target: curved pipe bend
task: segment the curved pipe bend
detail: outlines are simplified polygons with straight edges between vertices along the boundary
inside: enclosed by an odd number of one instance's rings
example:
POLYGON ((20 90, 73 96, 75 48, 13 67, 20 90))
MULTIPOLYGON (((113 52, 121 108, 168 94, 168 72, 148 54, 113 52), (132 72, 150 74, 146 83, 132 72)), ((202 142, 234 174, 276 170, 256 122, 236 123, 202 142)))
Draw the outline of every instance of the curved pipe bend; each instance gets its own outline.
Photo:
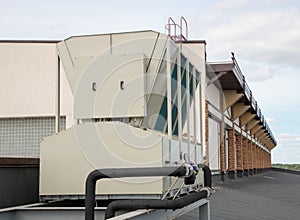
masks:
POLYGON ((187 172, 187 169, 184 165, 179 167, 169 167, 135 168, 124 168, 102 169, 98 169, 91 172, 88 176, 86 180, 85 199, 85 220, 94 220, 95 195, 96 182, 101 179, 108 178, 134 177, 161 176, 170 176, 181 177, 185 176, 187 172))
POLYGON ((139 209, 171 209, 173 210, 182 208, 199 200, 207 197, 209 193, 205 190, 202 191, 196 192, 179 198, 174 200, 166 200, 150 199, 140 200, 142 199, 128 200, 119 200, 111 202, 108 206, 105 213, 105 219, 107 219, 111 218, 115 216, 116 211, 123 210, 129 211, 139 209))

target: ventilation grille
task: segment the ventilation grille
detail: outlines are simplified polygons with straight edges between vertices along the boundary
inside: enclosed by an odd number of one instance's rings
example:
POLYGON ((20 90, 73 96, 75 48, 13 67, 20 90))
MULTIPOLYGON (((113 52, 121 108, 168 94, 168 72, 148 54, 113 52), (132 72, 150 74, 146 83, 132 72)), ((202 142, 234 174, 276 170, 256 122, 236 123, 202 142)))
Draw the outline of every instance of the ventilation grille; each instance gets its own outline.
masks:
MULTIPOLYGON (((28 118, 0 118, 0 157, 24 157, 39 158, 40 143, 42 139, 55 133, 55 117, 32 117, 28 118)), ((61 116, 60 126, 61 130, 65 130, 66 126, 66 118, 61 116)))

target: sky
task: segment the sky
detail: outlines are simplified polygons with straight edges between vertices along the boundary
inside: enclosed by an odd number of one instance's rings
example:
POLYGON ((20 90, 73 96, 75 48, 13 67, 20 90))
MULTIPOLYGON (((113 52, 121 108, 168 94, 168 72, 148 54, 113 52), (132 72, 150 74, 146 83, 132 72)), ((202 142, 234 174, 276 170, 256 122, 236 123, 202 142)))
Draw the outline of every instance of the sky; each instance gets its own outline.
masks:
POLYGON ((230 51, 233 51, 245 77, 276 138, 278 145, 272 152, 272 163, 300 163, 300 37, 300 2, 296 0, 206 0, 198 1, 158 0, 146 1, 138 0, 116 1, 88 0, 84 1, 70 0, 51 1, 29 0, 0 0, 0 39, 51 39, 60 40, 75 35, 118 32, 138 30, 152 30, 163 32, 169 15, 178 21, 180 16, 187 18, 189 29, 189 39, 205 39, 207 43, 207 61, 230 61, 230 51))

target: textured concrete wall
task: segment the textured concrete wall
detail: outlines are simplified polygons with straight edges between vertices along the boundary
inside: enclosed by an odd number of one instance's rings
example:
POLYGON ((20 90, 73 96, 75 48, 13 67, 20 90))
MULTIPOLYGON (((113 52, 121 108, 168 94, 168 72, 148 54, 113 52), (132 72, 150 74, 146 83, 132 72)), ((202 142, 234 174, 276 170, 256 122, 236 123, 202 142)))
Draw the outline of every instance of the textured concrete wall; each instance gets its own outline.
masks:
POLYGON ((34 203, 39 201, 38 193, 39 174, 39 170, 38 166, 30 166, 28 167, 0 167, 0 208, 15 206, 25 204, 34 203))

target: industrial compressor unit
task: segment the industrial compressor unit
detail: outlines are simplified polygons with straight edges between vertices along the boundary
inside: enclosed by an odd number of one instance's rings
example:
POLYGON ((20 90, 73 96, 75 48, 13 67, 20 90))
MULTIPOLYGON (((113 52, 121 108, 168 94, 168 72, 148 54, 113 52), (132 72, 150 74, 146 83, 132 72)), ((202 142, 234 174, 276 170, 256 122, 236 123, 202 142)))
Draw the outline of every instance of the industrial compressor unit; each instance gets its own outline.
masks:
POLYGON ((197 58, 188 50, 188 46, 194 47, 197 42, 177 43, 167 35, 152 31, 135 32, 82 36, 72 37, 58 43, 57 50, 71 90, 73 95, 73 126, 52 136, 46 138, 41 142, 40 161, 40 196, 43 201, 58 199, 85 199, 85 181, 90 172, 96 169, 112 168, 169 167, 185 166, 195 170, 195 180, 190 183, 185 183, 184 178, 172 177, 142 177, 143 173, 136 177, 117 179, 106 179, 98 183, 102 186, 96 188, 96 199, 159 199, 178 195, 198 190, 203 186, 203 172, 199 168, 199 164, 203 164, 203 99, 201 78, 205 76, 205 49, 199 50, 197 58))

